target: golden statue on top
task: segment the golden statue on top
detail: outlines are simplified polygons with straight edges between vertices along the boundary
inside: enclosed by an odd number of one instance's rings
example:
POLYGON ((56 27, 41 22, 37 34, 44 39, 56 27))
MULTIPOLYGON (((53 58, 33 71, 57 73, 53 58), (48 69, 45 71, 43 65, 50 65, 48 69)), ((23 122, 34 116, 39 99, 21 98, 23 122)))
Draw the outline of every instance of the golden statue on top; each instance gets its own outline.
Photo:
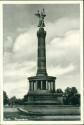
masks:
POLYGON ((44 18, 46 16, 44 8, 43 9, 40 14, 39 9, 35 15, 36 16, 39 18, 39 22, 38 27, 43 28, 41 27, 45 27, 44 18))

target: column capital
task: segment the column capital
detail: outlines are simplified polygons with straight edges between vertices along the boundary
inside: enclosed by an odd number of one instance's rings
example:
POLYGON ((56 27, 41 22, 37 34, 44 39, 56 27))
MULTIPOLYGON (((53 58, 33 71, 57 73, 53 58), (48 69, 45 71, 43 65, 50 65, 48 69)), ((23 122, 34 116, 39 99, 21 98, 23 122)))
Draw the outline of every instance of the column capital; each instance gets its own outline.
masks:
POLYGON ((40 37, 44 37, 45 39, 46 35, 46 30, 45 32, 44 28, 39 28, 39 30, 37 32, 37 36, 40 37))

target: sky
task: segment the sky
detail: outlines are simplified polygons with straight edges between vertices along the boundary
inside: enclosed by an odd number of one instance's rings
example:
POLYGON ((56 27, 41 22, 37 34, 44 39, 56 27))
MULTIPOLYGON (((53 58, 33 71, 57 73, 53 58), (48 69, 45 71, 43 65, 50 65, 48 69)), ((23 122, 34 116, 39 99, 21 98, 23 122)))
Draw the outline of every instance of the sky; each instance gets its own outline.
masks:
POLYGON ((29 4, 31 5, 25 4, 15 4, 7 5, 7 4, 3 6, 3 31, 4 39, 3 43, 4 57, 4 89, 9 97, 15 96, 18 98, 23 98, 24 95, 27 94, 29 88, 29 84, 28 77, 36 75, 37 69, 37 41, 38 19, 34 14, 36 13, 38 9, 41 10, 44 8, 46 13, 45 24, 46 25, 45 29, 47 33, 46 38, 46 49, 47 71, 48 75, 54 76, 57 77, 56 82, 56 89, 59 88, 65 90, 66 87, 73 87, 73 86, 77 87, 77 88, 80 93, 80 8, 79 4, 29 4))

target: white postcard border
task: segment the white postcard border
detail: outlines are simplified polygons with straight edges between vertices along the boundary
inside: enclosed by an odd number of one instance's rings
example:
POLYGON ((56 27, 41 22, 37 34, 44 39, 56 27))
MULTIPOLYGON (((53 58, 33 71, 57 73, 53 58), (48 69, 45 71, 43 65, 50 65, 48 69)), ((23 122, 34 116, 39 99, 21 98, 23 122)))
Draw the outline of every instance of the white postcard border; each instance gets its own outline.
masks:
POLYGON ((82 124, 83 122, 83 88, 84 90, 83 85, 83 1, 79 0, 81 1, 39 1, 41 2, 37 1, 1 1, 0 4, 0 75, 1 91, 1 106, 0 104, 1 108, 0 106, 1 110, 1 124, 5 124, 3 125, 7 124, 9 125, 9 124, 13 125, 12 124, 16 125, 14 124, 65 124, 63 125, 68 124, 82 124), (80 60, 81 60, 80 65, 81 69, 80 67, 80 73, 81 89, 81 120, 79 121, 3 121, 3 4, 80 4, 80 35, 81 41, 80 39, 81 43, 80 60))

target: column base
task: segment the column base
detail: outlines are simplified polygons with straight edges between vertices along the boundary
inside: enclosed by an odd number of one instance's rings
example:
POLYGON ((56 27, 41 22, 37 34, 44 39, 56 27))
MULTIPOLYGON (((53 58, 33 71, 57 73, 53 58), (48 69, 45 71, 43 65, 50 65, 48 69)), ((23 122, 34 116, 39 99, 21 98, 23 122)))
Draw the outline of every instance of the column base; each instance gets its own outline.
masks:
POLYGON ((43 69, 38 69, 37 72, 36 76, 48 76, 46 69, 42 70, 43 69))

